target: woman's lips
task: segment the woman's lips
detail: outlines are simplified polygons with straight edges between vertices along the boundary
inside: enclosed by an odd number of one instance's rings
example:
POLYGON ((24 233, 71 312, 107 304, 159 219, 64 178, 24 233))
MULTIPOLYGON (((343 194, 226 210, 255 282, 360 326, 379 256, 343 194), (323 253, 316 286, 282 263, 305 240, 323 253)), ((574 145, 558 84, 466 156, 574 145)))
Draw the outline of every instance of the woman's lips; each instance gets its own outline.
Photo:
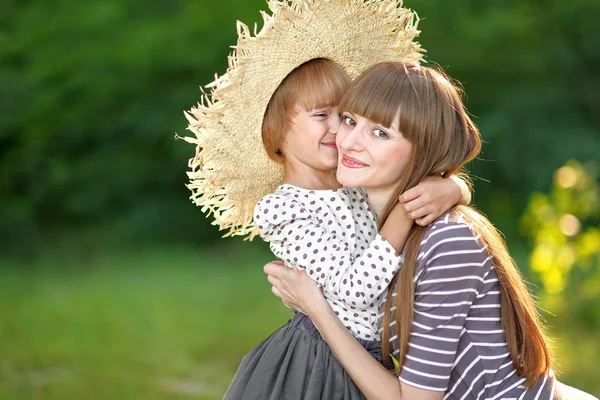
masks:
POLYGON ((330 148, 338 150, 337 149, 336 142, 334 141, 330 142, 322 142, 322 146, 323 145, 330 148))
POLYGON ((368 167, 369 165, 362 162, 346 155, 343 155, 342 159, 341 160, 342 165, 349 168, 361 168, 368 167))

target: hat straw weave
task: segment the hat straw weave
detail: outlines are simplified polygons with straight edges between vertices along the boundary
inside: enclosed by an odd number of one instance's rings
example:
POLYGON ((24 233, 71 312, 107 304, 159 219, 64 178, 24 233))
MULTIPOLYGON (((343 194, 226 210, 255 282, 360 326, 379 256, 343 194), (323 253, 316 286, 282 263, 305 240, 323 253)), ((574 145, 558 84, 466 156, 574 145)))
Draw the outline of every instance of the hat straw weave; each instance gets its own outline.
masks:
POLYGON ((189 122, 188 128, 195 136, 183 138, 196 146, 195 155, 189 161, 189 188, 192 192, 191 199, 206 213, 214 217, 214 224, 228 231, 225 236, 238 235, 254 237, 258 232, 252 221, 253 210, 260 198, 274 191, 283 179, 283 166, 269 158, 263 146, 261 133, 263 118, 272 95, 287 75, 300 65, 315 58, 325 58, 335 62, 353 79, 373 64, 384 61, 421 62, 424 50, 414 39, 420 33, 417 29, 418 17, 398 0, 306 0, 282 1, 266 0, 272 14, 261 12, 265 23, 258 33, 255 25, 254 35, 246 25, 238 21, 237 25, 238 41, 229 57, 227 71, 208 85, 210 93, 203 93, 200 103, 185 114, 189 122))

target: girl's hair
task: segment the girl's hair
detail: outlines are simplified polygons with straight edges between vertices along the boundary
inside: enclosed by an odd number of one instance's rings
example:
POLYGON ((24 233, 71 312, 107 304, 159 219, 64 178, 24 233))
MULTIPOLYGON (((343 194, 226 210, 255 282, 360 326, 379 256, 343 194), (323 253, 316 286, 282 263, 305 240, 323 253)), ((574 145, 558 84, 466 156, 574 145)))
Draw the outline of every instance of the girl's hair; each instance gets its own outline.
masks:
MULTIPOLYGON (((388 127, 399 114, 399 129, 404 136, 414 144, 411 158, 406 171, 380 217, 379 222, 381 228, 396 203, 400 194, 416 185, 429 175, 440 175, 446 177, 461 171, 464 165, 476 157, 481 149, 481 139, 478 129, 469 116, 462 101, 460 91, 443 72, 432 68, 411 64, 385 62, 373 66, 358 77, 348 90, 340 104, 340 111, 348 111, 388 127)), ((530 293, 500 234, 487 219, 470 207, 458 207, 466 216, 465 222, 472 225, 481 237, 494 261, 494 266, 499 278, 501 305, 501 320, 511 357, 517 372, 527 380, 527 385, 533 384, 537 378, 550 370, 551 354, 539 320, 537 309, 530 293)), ((405 260, 402 269, 390 285, 384 313, 383 354, 390 354, 390 324, 392 304, 397 307, 394 316, 398 331, 399 365, 395 373, 400 374, 407 351, 412 326, 415 289, 414 279, 418 252, 427 228, 414 225, 410 232, 405 247, 405 260), (392 294, 396 290, 395 305, 392 294)), ((389 365, 389 360, 384 356, 384 361, 389 365)))
POLYGON ((295 69, 284 79, 271 98, 264 116, 262 127, 262 137, 265 148, 270 158, 279 162, 283 162, 283 155, 279 148, 284 135, 288 131, 291 120, 296 114, 295 107, 299 106, 307 111, 326 106, 337 106, 346 90, 351 83, 351 79, 343 69, 331 60, 319 58, 308 61, 295 69))

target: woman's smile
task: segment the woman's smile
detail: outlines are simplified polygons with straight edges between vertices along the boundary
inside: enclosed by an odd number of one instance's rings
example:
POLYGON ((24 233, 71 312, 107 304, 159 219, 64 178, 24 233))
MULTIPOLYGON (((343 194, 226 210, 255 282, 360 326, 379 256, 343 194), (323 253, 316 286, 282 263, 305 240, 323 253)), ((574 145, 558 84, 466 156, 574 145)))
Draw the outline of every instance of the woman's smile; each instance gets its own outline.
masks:
POLYGON ((349 156, 345 154, 344 154, 341 159, 341 164, 344 166, 348 168, 362 168, 369 167, 369 165, 349 156))

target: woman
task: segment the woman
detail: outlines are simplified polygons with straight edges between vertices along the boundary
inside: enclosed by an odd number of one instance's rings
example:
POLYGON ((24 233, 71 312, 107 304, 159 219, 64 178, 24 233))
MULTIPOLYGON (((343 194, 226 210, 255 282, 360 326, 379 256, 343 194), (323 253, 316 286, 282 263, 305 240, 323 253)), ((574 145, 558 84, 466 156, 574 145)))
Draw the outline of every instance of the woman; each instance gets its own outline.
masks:
MULTIPOLYGON (((273 263, 264 267, 275 292, 286 304, 307 314, 353 380, 367 398, 404 399, 507 399, 547 399, 591 396, 556 383, 551 367, 551 355, 531 296, 501 237, 488 220, 472 208, 459 206, 427 227, 413 226, 404 249, 404 265, 392 284, 382 313, 384 354, 392 353, 398 365, 392 374, 372 358, 343 327, 312 282, 298 270, 291 271, 273 263)), ((378 64, 366 71, 353 83, 340 104, 343 122, 336 139, 339 150, 338 180, 346 186, 368 188, 373 185, 386 188, 368 198, 381 226, 395 205, 399 195, 429 175, 439 174, 447 176, 458 171, 480 152, 480 135, 464 108, 457 88, 439 71, 415 65, 389 62, 378 64)))
MULTIPOLYGON (((304 270, 314 281, 322 286, 323 294, 340 320, 374 358, 381 360, 381 347, 377 316, 389 284, 402 264, 401 250, 412 225, 401 205, 396 206, 381 229, 377 230, 377 222, 367 204, 367 193, 359 189, 342 187, 337 181, 333 170, 337 164, 336 132, 341 122, 336 108, 351 81, 340 67, 330 60, 314 59, 302 64, 288 75, 277 89, 268 105, 263 124, 263 141, 268 155, 284 165, 284 179, 274 192, 265 195, 257 204, 253 217, 262 239, 268 242, 275 256, 289 266, 304 270), (373 268, 373 260, 378 260, 377 268, 373 268)), ((305 315, 297 314, 293 319, 255 346, 243 359, 224 399, 361 399, 362 395, 321 338, 314 336, 315 328, 305 315)), ((430 191, 423 194, 436 201, 422 205, 442 210, 433 216, 432 221, 462 199, 460 187, 452 179, 437 179, 430 191)))

